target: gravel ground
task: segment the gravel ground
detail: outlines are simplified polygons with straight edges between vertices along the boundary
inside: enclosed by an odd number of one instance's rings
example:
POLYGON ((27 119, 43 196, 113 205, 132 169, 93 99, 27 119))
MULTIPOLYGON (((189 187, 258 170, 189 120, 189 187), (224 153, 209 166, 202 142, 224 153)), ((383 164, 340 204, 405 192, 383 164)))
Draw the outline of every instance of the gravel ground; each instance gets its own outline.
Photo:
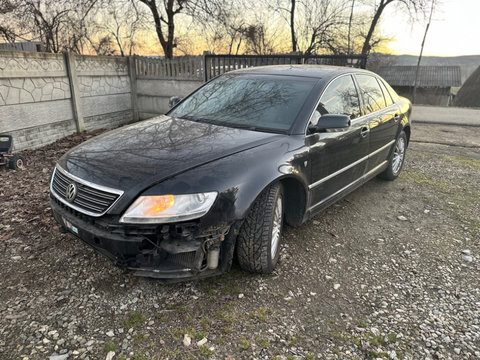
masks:
POLYGON ((60 234, 49 212, 48 179, 56 159, 70 147, 95 134, 70 137, 41 149, 23 153, 30 161, 27 172, 0 170, 0 213, 3 220, 0 225, 0 359, 113 359, 154 359, 407 359, 480 359, 480 182, 480 145, 471 128, 417 125, 402 176, 392 183, 374 179, 299 228, 287 228, 284 234, 284 245, 278 269, 268 277, 244 273, 235 266, 229 274, 208 280, 168 285, 124 273, 71 235, 60 234), (445 141, 450 131, 458 141, 454 144, 445 141))

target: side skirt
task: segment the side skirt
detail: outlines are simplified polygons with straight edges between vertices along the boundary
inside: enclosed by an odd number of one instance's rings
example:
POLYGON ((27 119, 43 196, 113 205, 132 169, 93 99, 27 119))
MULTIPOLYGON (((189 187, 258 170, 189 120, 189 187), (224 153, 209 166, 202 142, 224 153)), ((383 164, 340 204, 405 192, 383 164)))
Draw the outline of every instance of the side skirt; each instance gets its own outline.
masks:
POLYGON ((317 203, 308 208, 305 216, 305 220, 309 219, 336 202, 344 197, 374 177, 382 172, 386 169, 388 165, 388 161, 386 160, 380 164, 361 177, 334 193, 317 203))

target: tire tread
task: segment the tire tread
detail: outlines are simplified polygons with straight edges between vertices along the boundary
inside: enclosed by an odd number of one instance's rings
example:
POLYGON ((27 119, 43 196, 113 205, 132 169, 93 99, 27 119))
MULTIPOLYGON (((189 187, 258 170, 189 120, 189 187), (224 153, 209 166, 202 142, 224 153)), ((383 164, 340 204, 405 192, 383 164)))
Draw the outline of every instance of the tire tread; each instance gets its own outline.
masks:
POLYGON ((252 205, 248 213, 240 230, 237 241, 237 256, 240 266, 247 271, 257 273, 269 273, 273 271, 275 265, 272 261, 270 255, 270 248, 272 225, 276 201, 281 191, 280 184, 274 184, 261 193, 252 205))

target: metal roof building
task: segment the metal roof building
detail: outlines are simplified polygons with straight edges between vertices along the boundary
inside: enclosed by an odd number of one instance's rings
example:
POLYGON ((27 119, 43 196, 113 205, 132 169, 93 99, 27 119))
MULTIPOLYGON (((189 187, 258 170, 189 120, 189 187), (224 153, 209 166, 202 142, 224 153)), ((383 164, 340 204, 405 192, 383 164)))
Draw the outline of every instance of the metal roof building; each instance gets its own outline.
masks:
MULTIPOLYGON (((459 66, 420 66, 417 86, 422 88, 453 87, 457 87, 461 86, 461 70, 459 66)), ((379 69, 378 74, 384 78, 391 86, 406 86, 404 87, 414 86, 416 69, 416 66, 384 66, 379 69)))
POLYGON ((0 51, 4 50, 7 51, 23 51, 40 52, 44 51, 44 46, 42 42, 18 42, 14 43, 0 43, 0 51))
MULTIPOLYGON (((460 66, 420 66, 418 75, 416 103, 420 104, 448 106, 452 104, 455 95, 451 92, 452 87, 457 87, 461 86, 461 71, 460 66)), ((384 66, 379 69, 378 74, 384 78, 399 94, 412 100, 412 96, 417 66, 384 66)))

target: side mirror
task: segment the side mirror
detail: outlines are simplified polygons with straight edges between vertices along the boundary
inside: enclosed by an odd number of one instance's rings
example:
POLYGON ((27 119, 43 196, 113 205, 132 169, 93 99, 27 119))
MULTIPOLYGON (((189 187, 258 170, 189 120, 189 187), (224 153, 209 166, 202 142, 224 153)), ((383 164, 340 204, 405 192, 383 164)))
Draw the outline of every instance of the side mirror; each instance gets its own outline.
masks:
POLYGON ((312 133, 324 132, 325 130, 332 129, 345 129, 349 127, 351 123, 350 116, 341 114, 326 114, 321 116, 317 124, 315 125, 310 125, 308 128, 309 132, 312 133))
POLYGON ((178 104, 178 103, 182 101, 183 98, 174 96, 172 97, 170 97, 169 102, 169 107, 172 108, 178 104))

